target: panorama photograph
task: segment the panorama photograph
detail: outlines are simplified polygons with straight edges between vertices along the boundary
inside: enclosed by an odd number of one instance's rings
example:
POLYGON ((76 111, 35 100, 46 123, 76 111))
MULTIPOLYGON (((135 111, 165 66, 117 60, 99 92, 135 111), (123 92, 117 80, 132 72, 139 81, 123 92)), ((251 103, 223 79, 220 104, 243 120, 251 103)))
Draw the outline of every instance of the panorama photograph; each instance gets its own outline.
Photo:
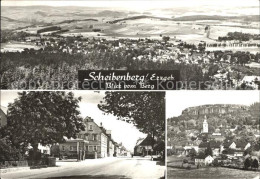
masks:
POLYGON ((260 153, 260 133, 259 129, 260 119, 260 109, 259 92, 250 90, 242 91, 183 91, 167 92, 166 97, 167 139, 167 178, 179 179, 184 178, 202 179, 206 178, 219 179, 225 178, 230 179, 259 179, 260 167, 259 169, 260 153))
POLYGON ((216 90, 227 89, 259 89, 260 73, 259 36, 259 0, 240 1, 232 0, 227 1, 223 0, 214 1, 206 0, 138 1, 67 1, 63 0, 55 1, 28 1, 2 0, 1 8, 1 89, 77 89, 78 70, 180 70, 181 89, 212 89, 216 90))
POLYGON ((104 92, 86 91, 24 91, 6 90, 1 92, 0 125, 0 178, 5 179, 48 179, 130 179, 161 179, 165 178, 166 169, 165 162, 165 92, 114 92, 108 91, 104 92))

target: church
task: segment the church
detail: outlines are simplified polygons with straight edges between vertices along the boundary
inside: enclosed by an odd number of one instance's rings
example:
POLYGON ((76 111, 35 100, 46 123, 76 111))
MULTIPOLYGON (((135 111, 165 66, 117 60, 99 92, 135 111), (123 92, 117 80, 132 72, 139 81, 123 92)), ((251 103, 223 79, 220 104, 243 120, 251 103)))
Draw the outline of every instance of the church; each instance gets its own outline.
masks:
POLYGON ((216 131, 213 131, 209 132, 209 126, 208 124, 206 115, 205 115, 201 132, 202 136, 207 136, 208 140, 213 140, 213 139, 217 141, 223 141, 225 139, 223 135, 219 132, 219 129, 216 129, 216 131))
POLYGON ((204 120, 203 124, 203 128, 201 132, 202 133, 208 134, 208 124, 206 114, 204 120))

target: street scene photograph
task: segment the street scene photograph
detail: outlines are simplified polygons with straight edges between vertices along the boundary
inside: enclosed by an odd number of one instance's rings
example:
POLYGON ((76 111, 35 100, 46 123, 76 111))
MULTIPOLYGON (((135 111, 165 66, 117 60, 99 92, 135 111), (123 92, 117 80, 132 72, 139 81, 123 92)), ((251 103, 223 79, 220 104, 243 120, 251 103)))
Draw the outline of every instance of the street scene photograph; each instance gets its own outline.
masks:
POLYGON ((1 5, 1 89, 37 90, 35 89, 57 90, 78 89, 78 70, 178 70, 180 74, 180 80, 179 89, 202 90, 210 89, 217 90, 224 90, 228 89, 237 90, 258 90, 260 85, 259 22, 259 0, 240 1, 234 0, 227 1, 223 0, 182 0, 160 1, 155 0, 149 1, 71 1, 67 0, 47 1, 40 0, 28 1, 2 0, 1 5))
POLYGON ((224 178, 229 179, 259 179, 260 175, 259 161, 260 157, 260 133, 259 129, 260 119, 260 100, 259 91, 248 91, 183 91, 167 92, 166 97, 167 139, 167 178, 179 179, 184 178, 205 179, 203 178, 220 179, 224 178))
POLYGON ((28 179, 49 178, 57 179, 66 178, 71 179, 75 178, 86 179, 164 179, 166 174, 165 155, 165 92, 134 92, 92 91, 5 91, 1 90, 1 97, 0 122, 0 179, 28 179))

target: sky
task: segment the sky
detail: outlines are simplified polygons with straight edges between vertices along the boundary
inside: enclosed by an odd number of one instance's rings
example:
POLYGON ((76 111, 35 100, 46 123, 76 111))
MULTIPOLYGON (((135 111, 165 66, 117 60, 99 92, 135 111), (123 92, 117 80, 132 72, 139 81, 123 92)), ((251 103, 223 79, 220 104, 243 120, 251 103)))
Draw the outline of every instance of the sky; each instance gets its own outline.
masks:
POLYGON ((250 105, 255 102, 260 102, 260 95, 259 91, 245 91, 241 90, 241 91, 226 90, 220 91, 222 90, 210 91, 187 91, 183 90, 181 91, 167 91, 166 96, 166 118, 175 117, 180 116, 183 110, 189 107, 211 104, 235 104, 250 105))
MULTIPOLYGON (((104 127, 108 130, 112 130, 112 137, 115 141, 119 143, 122 142, 123 144, 128 150, 133 151, 134 147, 136 143, 137 139, 146 137, 146 134, 144 134, 140 132, 131 124, 125 123, 127 122, 117 120, 116 116, 110 115, 105 115, 98 109, 97 104, 102 100, 105 95, 105 93, 103 92, 85 91, 73 91, 76 97, 77 97, 81 96, 82 98, 81 102, 79 103, 81 115, 84 118, 88 116, 94 119, 95 122, 100 126, 101 121, 103 126, 104 127)), ((8 103, 12 103, 17 96, 18 98, 17 91, 10 91, 12 90, 4 91, 2 89, 1 94, 1 106, 7 107, 8 103)))
POLYGON ((79 0, 75 1, 63 0, 31 0, 27 1, 19 0, 1 0, 1 6, 34 6, 38 5, 51 6, 63 6, 96 7, 105 8, 115 10, 123 10, 128 11, 143 12, 148 11, 155 15, 160 16, 171 17, 172 15, 177 16, 202 15, 221 15, 225 16, 246 15, 259 15, 259 0, 165 0, 161 1, 155 0, 112 0, 108 1, 100 0, 93 1, 89 0, 79 0))
POLYGON ((108 0, 110 1, 98 0, 94 1, 88 0, 78 0, 74 1, 64 0, 31 0, 27 1, 19 0, 20 1, 14 0, 3 0, 1 5, 17 5, 21 6, 34 5, 40 5, 61 6, 66 6, 70 5, 75 6, 85 6, 102 7, 107 6, 113 7, 118 6, 116 7, 124 6, 126 7, 130 5, 130 6, 134 6, 138 9, 135 2, 138 2, 138 6, 142 6, 148 8, 163 7, 167 8, 171 6, 205 6, 223 5, 227 7, 234 7, 243 6, 245 7, 259 5, 259 0, 225 0, 219 0, 215 1, 211 0, 166 0, 162 1, 154 0, 140 0, 142 1, 136 0, 108 0))
POLYGON ((185 7, 185 6, 189 7, 214 6, 217 8, 218 6, 233 7, 243 7, 258 6, 259 4, 259 0, 223 0, 219 0, 215 1, 211 0, 166 0, 162 1, 154 0, 140 0, 142 1, 134 0, 114 0, 110 1, 98 0, 94 1, 88 0, 79 0, 75 1, 63 0, 43 0, 45 1, 39 0, 31 0, 27 1, 19 0, 20 1, 14 0, 4 0, 1 2, 3 6, 9 5, 7 6, 20 6, 37 5, 60 6, 78 6, 101 7, 132 7, 139 8, 141 7, 146 9, 149 8, 160 8, 181 7, 185 7))

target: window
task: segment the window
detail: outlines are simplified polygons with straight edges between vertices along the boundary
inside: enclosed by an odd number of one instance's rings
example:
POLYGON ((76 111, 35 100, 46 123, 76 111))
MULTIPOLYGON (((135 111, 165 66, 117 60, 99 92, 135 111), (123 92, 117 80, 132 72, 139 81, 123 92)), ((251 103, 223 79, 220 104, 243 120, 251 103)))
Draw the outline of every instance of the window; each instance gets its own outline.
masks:
POLYGON ((93 151, 93 146, 88 146, 90 152, 93 151))
POLYGON ((94 151, 97 151, 97 146, 94 146, 94 151))
POLYGON ((85 134, 85 139, 88 140, 88 134, 85 134))
POLYGON ((62 151, 65 151, 65 146, 62 146, 62 151))
POLYGON ((89 130, 93 130, 93 126, 91 125, 89 125, 89 130))
POLYGON ((77 151, 76 146, 70 146, 70 151, 76 151, 76 149, 77 151))
POLYGON ((92 136, 94 141, 98 140, 97 139, 97 134, 93 134, 92 136))

